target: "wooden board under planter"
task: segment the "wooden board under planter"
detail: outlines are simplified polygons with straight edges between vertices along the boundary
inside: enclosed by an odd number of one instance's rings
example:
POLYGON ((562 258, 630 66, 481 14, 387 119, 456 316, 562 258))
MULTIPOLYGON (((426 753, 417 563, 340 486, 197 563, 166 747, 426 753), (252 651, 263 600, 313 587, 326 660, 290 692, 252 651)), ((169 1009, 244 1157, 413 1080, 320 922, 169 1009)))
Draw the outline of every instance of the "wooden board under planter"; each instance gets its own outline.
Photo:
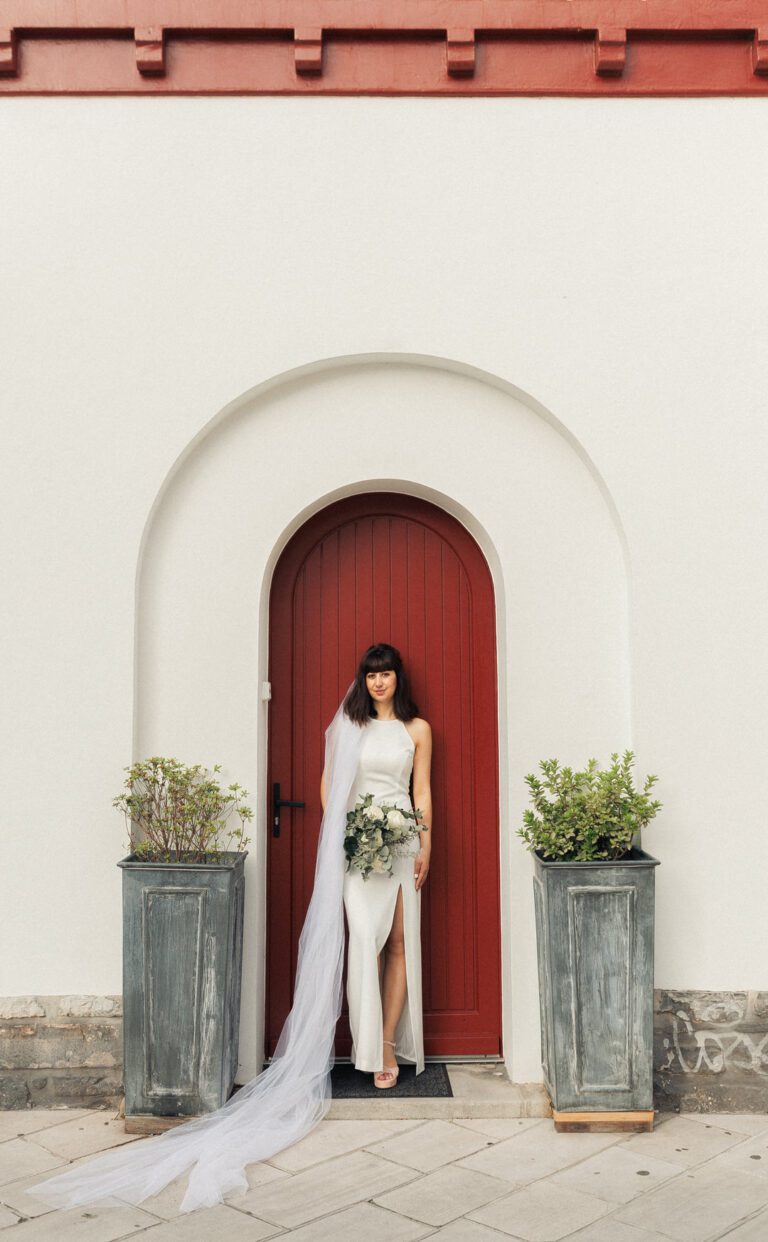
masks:
POLYGON ((552 1115, 556 1132, 625 1132, 652 1131, 655 1114, 653 1110, 617 1111, 613 1112, 561 1112, 553 1109, 552 1115))

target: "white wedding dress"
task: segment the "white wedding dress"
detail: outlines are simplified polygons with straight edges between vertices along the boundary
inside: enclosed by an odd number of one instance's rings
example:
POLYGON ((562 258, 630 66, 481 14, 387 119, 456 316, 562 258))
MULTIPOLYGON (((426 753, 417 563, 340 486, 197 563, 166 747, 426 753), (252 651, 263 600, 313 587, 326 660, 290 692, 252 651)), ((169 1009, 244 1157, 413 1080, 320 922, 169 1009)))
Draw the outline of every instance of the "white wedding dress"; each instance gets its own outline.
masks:
MULTIPOLYGON (((358 870, 345 872, 343 896, 349 931, 347 966, 347 993, 354 1065, 359 1070, 373 1072, 383 1069, 382 996, 377 960, 391 929, 399 888, 403 893, 403 916, 407 991, 403 1010, 395 1032, 396 1061, 414 1062, 416 1075, 424 1070, 420 928, 421 894, 414 886, 414 857, 421 846, 417 835, 408 844, 408 853, 394 858, 392 875, 371 873, 365 880, 358 870)), ((379 802, 413 810, 409 789, 415 746, 403 721, 370 719, 365 728, 356 777, 347 809, 351 811, 358 796, 371 792, 379 802)))

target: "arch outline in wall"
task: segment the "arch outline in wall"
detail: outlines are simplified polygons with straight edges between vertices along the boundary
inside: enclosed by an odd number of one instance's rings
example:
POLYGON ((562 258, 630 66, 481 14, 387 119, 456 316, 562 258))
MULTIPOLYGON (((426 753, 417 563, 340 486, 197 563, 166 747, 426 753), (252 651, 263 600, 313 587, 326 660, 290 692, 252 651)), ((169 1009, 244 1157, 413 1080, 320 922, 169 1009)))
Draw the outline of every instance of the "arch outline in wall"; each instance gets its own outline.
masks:
MULTIPOLYGON (((138 721, 141 698, 139 646, 140 642, 143 569, 156 521, 177 482, 183 479, 185 469, 224 424, 241 416, 253 416, 275 394, 288 392, 293 385, 306 385, 306 381, 351 368, 408 367, 437 370, 479 382, 497 390, 523 405, 551 428, 577 456, 603 501, 623 561, 626 617, 628 621, 629 563, 627 542, 618 510, 604 478, 584 444, 551 410, 506 379, 460 360, 428 355, 395 352, 346 355, 320 359, 280 372, 258 383, 221 408, 184 447, 168 471, 148 515, 142 536, 136 570, 134 657, 134 755, 138 755, 138 721)), ((497 622, 497 664, 500 752, 508 734, 506 678, 508 659, 506 636, 506 590, 500 556, 490 533, 473 514, 454 498, 414 478, 401 477, 362 478, 318 495, 300 509, 273 540, 271 550, 254 593, 258 601, 258 649, 254 655, 266 681, 268 638, 269 599, 275 565, 292 535, 313 515, 335 501, 362 492, 389 491, 420 497, 442 508, 465 526, 483 552, 492 574, 496 596, 497 622)), ((512 974, 510 955, 510 894, 505 891, 512 847, 503 831, 500 837, 502 936, 502 976, 508 996, 503 1001, 503 1033, 505 1057, 509 1066, 514 1047, 508 985, 512 974)), ((506 755, 499 753, 499 811, 501 824, 510 822, 508 767, 506 755)), ((260 711, 257 740, 258 758, 258 788, 263 790, 266 777, 266 714, 260 711)), ((266 813, 259 800, 254 825, 263 842, 267 828, 266 813)), ((261 860, 258 898, 266 899, 266 871, 261 860)), ((264 1003, 263 979, 257 982, 256 1008, 264 1003)), ((627 699, 631 703, 631 682, 627 658, 627 699)))
POLYGON ((526 406, 540 417, 570 445, 588 471, 605 502, 624 555, 625 571, 629 575, 628 544, 618 508, 606 481, 586 446, 571 430, 566 423, 544 404, 506 378, 463 360, 437 355, 392 351, 330 356, 314 360, 276 373, 252 386, 222 407, 187 444, 169 468, 147 516, 139 547, 136 576, 137 586, 140 579, 142 559, 153 520, 171 484, 187 460, 225 420, 237 414, 277 389, 294 382, 346 367, 372 365, 391 365, 423 367, 455 373, 475 380, 503 392, 526 406))

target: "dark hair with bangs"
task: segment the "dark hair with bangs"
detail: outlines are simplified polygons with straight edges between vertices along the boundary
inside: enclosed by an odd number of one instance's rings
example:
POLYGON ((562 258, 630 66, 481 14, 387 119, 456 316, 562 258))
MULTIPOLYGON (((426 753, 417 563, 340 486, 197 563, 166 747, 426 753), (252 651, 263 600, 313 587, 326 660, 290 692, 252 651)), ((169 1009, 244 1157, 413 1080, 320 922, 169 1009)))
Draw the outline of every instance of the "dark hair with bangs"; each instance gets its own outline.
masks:
POLYGON ((410 687, 399 650, 388 644, 375 644, 367 649, 361 658, 357 671, 354 684, 345 701, 344 706, 345 713, 356 723, 363 725, 368 719, 377 715, 374 701, 368 691, 365 676, 370 672, 393 670, 396 674, 397 682, 393 703, 394 714, 399 720, 406 721, 414 719, 418 714, 418 709, 411 696, 410 687))

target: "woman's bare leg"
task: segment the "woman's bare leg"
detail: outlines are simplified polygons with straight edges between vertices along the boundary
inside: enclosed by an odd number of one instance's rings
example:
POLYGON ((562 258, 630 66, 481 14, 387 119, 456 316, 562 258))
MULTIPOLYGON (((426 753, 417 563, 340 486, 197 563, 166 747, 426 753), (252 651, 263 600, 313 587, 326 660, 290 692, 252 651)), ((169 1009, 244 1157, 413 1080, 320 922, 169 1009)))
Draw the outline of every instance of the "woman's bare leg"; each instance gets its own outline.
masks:
MULTIPOLYGON (((403 918, 403 902, 402 887, 398 885, 398 892, 391 930, 384 947, 385 960, 383 972, 383 1039, 394 1041, 396 1028, 404 1007, 407 988, 403 918)), ((386 1042, 383 1046, 383 1066, 392 1068, 396 1067, 397 1061, 394 1048, 386 1042)))

